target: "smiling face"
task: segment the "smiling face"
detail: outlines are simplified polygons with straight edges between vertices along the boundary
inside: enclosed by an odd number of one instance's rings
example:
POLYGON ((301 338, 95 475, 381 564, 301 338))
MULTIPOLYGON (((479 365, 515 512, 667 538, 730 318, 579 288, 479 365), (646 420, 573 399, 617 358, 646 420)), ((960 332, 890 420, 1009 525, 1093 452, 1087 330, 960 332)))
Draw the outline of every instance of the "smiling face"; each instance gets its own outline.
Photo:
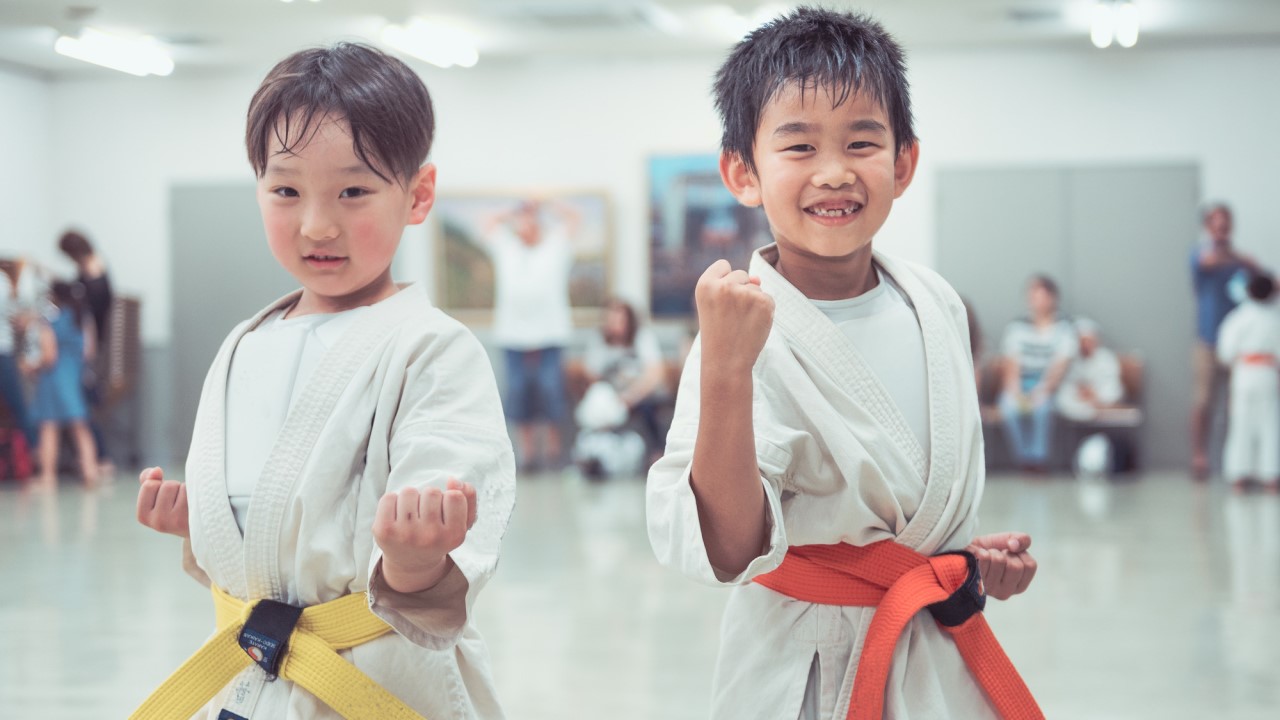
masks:
POLYGON ((818 258, 843 258, 869 247, 873 237, 887 219, 892 203, 909 185, 918 159, 918 146, 913 144, 896 154, 889 119, 880 104, 864 93, 854 93, 837 106, 828 87, 809 87, 802 93, 796 82, 785 85, 763 109, 754 145, 755 173, 737 156, 723 155, 721 167, 726 184, 744 205, 763 205, 781 253, 791 253, 818 258))
POLYGON ((265 171, 258 183, 258 198, 270 250, 279 263, 303 286, 303 295, 293 313, 335 312, 378 302, 397 292, 389 270, 405 226, 423 222, 434 200, 435 167, 426 164, 406 186, 384 180, 356 156, 346 122, 332 118, 322 121, 310 139, 285 153, 274 134, 265 171))

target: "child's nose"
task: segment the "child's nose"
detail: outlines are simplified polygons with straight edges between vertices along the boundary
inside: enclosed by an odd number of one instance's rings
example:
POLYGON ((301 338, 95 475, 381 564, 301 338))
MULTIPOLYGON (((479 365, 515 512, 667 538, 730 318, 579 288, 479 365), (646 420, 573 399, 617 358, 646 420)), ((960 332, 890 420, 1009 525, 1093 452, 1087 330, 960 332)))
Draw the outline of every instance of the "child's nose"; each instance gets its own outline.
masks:
POLYGON ((850 186, 856 183, 857 177, 850 164, 845 158, 833 154, 819 159, 819 163, 813 177, 813 184, 818 187, 835 189, 850 186))
POLYGON ((304 237, 315 240, 325 240, 335 238, 339 233, 339 228, 334 215, 328 209, 318 205, 312 205, 304 212, 301 232, 304 237))

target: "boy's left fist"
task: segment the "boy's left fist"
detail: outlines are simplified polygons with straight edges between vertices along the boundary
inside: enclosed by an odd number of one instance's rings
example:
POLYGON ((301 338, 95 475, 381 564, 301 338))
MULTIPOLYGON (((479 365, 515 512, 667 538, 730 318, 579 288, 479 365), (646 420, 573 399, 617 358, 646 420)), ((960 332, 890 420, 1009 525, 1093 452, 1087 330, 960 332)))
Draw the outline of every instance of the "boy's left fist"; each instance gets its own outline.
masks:
POLYGON ((375 541, 383 552, 382 572, 387 584, 394 590, 401 592, 417 592, 431 587, 442 578, 447 570, 447 554, 461 545, 469 528, 475 523, 477 511, 476 491, 471 485, 450 478, 444 491, 436 487, 417 488, 407 487, 396 493, 388 493, 380 499, 372 528, 375 541))

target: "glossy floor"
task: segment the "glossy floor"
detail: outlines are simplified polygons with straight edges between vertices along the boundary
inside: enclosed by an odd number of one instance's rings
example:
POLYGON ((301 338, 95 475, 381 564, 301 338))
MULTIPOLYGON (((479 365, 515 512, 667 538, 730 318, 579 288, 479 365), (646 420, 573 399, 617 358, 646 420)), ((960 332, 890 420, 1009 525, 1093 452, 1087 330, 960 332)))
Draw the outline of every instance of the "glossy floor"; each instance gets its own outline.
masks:
MULTIPOLYGON (((983 530, 1022 529, 1031 532, 1042 570, 1028 595, 989 607, 988 618, 1051 719, 1188 718, 1280 718, 1280 498, 1258 495, 1235 497, 1218 486, 1196 486, 1180 475, 1154 475, 1123 484, 993 476, 982 507, 983 530)), ((655 565, 643 525, 643 485, 634 481, 590 486, 575 478, 547 476, 524 479, 498 574, 480 598, 476 620, 491 644, 495 674, 510 717, 517 720, 592 718, 705 718, 723 592, 693 584, 655 565)), ((138 527, 132 518, 134 486, 123 481, 91 493, 67 482, 55 493, 38 493, 0 485, 0 574, 7 588, 0 595, 0 718, 123 718, 142 697, 201 642, 210 625, 210 603, 204 591, 179 570, 179 543, 138 527)))

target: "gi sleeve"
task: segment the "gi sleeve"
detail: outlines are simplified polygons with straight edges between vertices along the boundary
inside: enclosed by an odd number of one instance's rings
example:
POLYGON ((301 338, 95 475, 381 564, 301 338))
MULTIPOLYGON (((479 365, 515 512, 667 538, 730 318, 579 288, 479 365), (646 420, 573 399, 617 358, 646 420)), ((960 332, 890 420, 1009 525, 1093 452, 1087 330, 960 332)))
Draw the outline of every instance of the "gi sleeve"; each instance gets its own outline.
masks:
POLYGON ((756 454, 760 472, 760 480, 766 496, 765 519, 768 537, 757 555, 739 575, 732 575, 712 566, 707 554, 696 501, 690 481, 694 448, 699 420, 701 340, 695 340, 682 374, 675 412, 665 454, 650 470, 646 494, 647 525, 650 541, 659 562, 695 580, 712 585, 740 585, 781 565, 788 547, 781 502, 781 489, 791 461, 791 454, 785 446, 765 438, 770 434, 763 431, 760 393, 754 398, 756 425, 756 454))
POLYGON ((477 518, 461 546, 449 554, 454 566, 436 586, 417 593, 400 593, 388 587, 381 573, 382 551, 375 545, 370 561, 370 608, 408 640, 430 649, 448 649, 462 636, 478 593, 496 569, 502 540, 515 500, 514 458, 501 408, 497 387, 487 355, 474 336, 459 327, 456 334, 435 341, 437 352, 424 354, 406 376, 403 402, 392 426, 389 448, 390 469, 386 492, 397 492, 406 486, 445 488, 449 477, 472 484, 477 491, 477 518))

